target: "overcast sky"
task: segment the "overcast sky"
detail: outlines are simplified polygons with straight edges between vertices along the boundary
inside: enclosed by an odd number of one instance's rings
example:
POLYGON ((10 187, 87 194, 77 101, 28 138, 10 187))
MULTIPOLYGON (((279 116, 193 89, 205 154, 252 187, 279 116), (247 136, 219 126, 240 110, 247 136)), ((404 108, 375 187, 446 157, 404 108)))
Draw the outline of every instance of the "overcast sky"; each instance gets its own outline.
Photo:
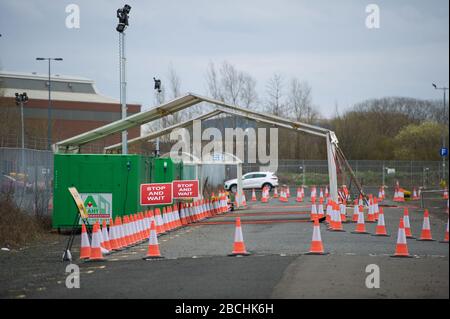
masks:
MULTIPOLYGON (((407 96, 427 99, 441 97, 431 86, 432 81, 448 87, 449 71, 449 0, 396 1, 328 0, 276 0, 160 0, 131 0, 130 26, 127 30, 127 53, 128 101, 142 103, 145 108, 154 105, 152 76, 160 77, 164 82, 169 64, 173 65, 181 77, 183 93, 189 91, 207 95, 205 73, 209 62, 221 63, 224 59, 257 79, 258 94, 263 98, 267 81, 274 72, 282 74, 286 80, 294 76, 309 82, 312 87, 313 101, 325 116, 334 114, 335 104, 342 110, 364 99, 386 96, 407 96), (366 5, 376 3, 380 10, 380 29, 366 29, 366 5)), ((0 65, 3 70, 47 73, 47 64, 34 60, 38 56, 64 57, 64 61, 54 63, 54 73, 92 78, 101 94, 119 98, 118 40, 116 10, 127 1, 97 0, 58 1, 42 0, 0 0, 0 65), (80 5, 80 29, 69 29, 65 27, 66 6, 72 3, 80 5)))

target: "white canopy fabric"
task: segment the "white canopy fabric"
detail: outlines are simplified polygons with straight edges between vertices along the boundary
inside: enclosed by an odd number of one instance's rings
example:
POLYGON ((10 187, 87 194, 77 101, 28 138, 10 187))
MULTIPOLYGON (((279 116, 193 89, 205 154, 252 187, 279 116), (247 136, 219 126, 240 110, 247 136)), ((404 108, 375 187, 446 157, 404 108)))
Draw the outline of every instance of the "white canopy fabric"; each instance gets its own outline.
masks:
MULTIPOLYGON (((250 109, 236 106, 217 100, 191 93, 188 93, 183 96, 146 111, 138 113, 98 128, 59 142, 53 145, 54 152, 78 152, 81 146, 92 141, 144 124, 154 121, 194 105, 204 102, 210 103, 220 107, 221 112, 225 110, 234 114, 277 125, 319 136, 325 137, 327 144, 327 151, 330 185, 330 192, 333 200, 337 201, 337 181, 335 157, 335 151, 338 141, 334 133, 327 129, 312 125, 286 119, 266 113, 254 111, 250 109)), ((167 134, 168 130, 175 127, 170 127, 154 133, 151 137, 155 138, 159 134, 167 134)), ((214 111, 199 117, 201 118, 213 116, 214 111)), ((185 125, 192 120, 182 123, 185 125)))
POLYGON ((54 152, 77 152, 80 146, 85 144, 110 135, 119 132, 157 120, 165 116, 172 114, 201 102, 205 102, 217 105, 227 109, 258 118, 262 120, 267 120, 286 125, 312 134, 324 136, 331 131, 317 126, 289 120, 277 116, 240 107, 192 93, 188 94, 151 109, 147 111, 141 112, 92 130, 59 142, 53 145, 54 152))

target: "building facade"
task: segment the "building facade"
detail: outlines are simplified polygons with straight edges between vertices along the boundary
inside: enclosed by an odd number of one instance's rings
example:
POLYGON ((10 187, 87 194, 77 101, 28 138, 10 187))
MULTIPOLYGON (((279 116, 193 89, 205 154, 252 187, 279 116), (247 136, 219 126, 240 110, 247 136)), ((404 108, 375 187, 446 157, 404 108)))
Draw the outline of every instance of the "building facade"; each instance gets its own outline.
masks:
MULTIPOLYGON (((121 106, 118 100, 99 94, 95 87, 94 81, 85 78, 69 76, 51 75, 51 137, 52 143, 77 135, 120 119, 121 115, 121 106)), ((46 149, 48 134, 49 86, 48 75, 32 73, 25 73, 0 71, 0 112, 4 113, 19 114, 20 110, 15 103, 15 93, 27 93, 29 99, 24 108, 24 114, 26 147, 46 149), (33 141, 41 139, 42 143, 34 143, 36 147, 33 147, 33 141)), ((16 115, 12 123, 4 114, 0 122, 3 127, 14 126, 9 130, 2 132, 3 138, 0 143, 5 144, 14 144, 20 134, 20 129, 12 129, 19 126, 16 115)), ((120 142, 121 134, 116 134, 86 146, 83 152, 101 152, 103 146, 120 142)), ((142 106, 138 104, 128 104, 128 116, 140 112, 142 106)), ((140 127, 135 127, 128 132, 128 137, 132 138, 140 136, 140 127)), ((5 146, 16 147, 21 145, 2 145, 5 146)))

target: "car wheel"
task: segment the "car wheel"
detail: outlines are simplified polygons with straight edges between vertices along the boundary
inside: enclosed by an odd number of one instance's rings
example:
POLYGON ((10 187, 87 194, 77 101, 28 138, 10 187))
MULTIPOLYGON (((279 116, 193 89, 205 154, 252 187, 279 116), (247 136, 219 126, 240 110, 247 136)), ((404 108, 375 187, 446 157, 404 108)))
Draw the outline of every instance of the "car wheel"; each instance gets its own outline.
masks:
POLYGON ((237 191, 237 185, 235 184, 233 185, 231 185, 230 188, 229 188, 232 193, 236 193, 237 191))
POLYGON ((265 183, 264 185, 263 183, 262 189, 266 187, 268 187, 269 191, 272 191, 273 186, 269 183, 265 183))

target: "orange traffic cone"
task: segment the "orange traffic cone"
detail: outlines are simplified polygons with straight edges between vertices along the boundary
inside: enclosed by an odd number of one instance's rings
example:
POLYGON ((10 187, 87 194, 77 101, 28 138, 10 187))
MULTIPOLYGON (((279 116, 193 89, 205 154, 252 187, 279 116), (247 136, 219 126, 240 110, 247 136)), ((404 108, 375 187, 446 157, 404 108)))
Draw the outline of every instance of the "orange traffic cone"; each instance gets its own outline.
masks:
POLYGON ((157 234, 165 233, 166 231, 164 226, 164 222, 162 216, 161 217, 161 212, 159 208, 156 208, 155 211, 156 229, 157 234))
POLYGON ((340 217, 342 222, 345 223, 347 222, 346 209, 346 205, 345 201, 339 205, 340 211, 340 217))
POLYGON ((273 198, 278 198, 279 197, 278 192, 278 190, 276 186, 274 189, 274 193, 273 198))
POLYGON ((234 242, 233 251, 229 256, 246 256, 250 255, 246 250, 243 237, 241 223, 240 217, 236 217, 236 225, 234 242))
POLYGON ((445 236, 443 241, 439 241, 442 243, 449 243, 449 221, 448 219, 447 226, 445 236))
MULTIPOLYGON (((332 204, 331 200, 329 198, 326 208, 326 223, 328 223, 328 225, 331 221, 332 211, 333 211, 332 204)), ((322 200, 323 202, 323 199, 322 200)))
POLYGON ((404 189, 400 188, 399 191, 399 197, 398 201, 401 202, 405 202, 404 193, 404 189))
POLYGON ((81 238, 80 257, 78 258, 82 259, 86 259, 90 258, 90 252, 91 246, 90 248, 89 238, 87 232, 86 227, 84 223, 82 223, 81 238))
POLYGON ((160 253, 157 237, 155 221, 152 221, 150 229, 150 233, 148 246, 147 255, 142 259, 147 260, 161 258, 163 258, 160 253))
POLYGON ((111 250, 119 250, 119 245, 117 239, 117 229, 116 225, 114 225, 112 217, 111 219, 110 217, 109 228, 110 242, 111 250))
POLYGON ((102 261, 104 260, 101 248, 101 240, 100 227, 98 221, 94 224, 93 228, 92 239, 92 243, 90 251, 89 261, 102 261))
POLYGON ((389 236, 387 233, 385 225, 384 213, 382 207, 380 207, 378 217, 378 223, 376 227, 376 231, 375 236, 383 236, 387 237, 389 236))
POLYGON ((445 188, 443 194, 442 199, 447 200, 449 199, 448 190, 449 189, 445 188))
POLYGON ((316 199, 317 192, 316 187, 312 187, 311 189, 310 198, 311 202, 316 199))
POLYGON ((405 230, 404 225, 404 219, 400 217, 400 222, 399 227, 397 241, 395 252, 391 257, 411 257, 409 258, 413 257, 409 255, 407 243, 405 230))
POLYGON ((298 188, 297 191, 296 201, 298 202, 302 202, 303 200, 302 196, 302 192, 300 188, 298 188))
POLYGON ((252 189, 252 194, 251 201, 257 201, 255 190, 256 189, 252 189))
POLYGON ((333 209, 331 217, 331 221, 329 230, 332 231, 334 231, 345 232, 345 230, 343 228, 340 211, 339 210, 339 205, 335 203, 333 206, 333 209))
POLYGON ((356 230, 351 233, 360 234, 368 234, 368 232, 366 230, 364 218, 364 215, 363 206, 359 206, 359 210, 357 224, 355 229, 356 230))
POLYGON ((374 223, 375 221, 375 216, 374 207, 373 196, 371 195, 369 195, 369 205, 368 209, 367 222, 370 223, 374 223))
POLYGON ((422 241, 434 241, 432 238, 431 230, 430 226, 429 213, 427 209, 425 209, 424 214, 423 224, 420 238, 417 240, 422 241))
POLYGON ((108 231, 106 223, 106 220, 103 220, 102 227, 102 235, 104 247, 106 250, 111 251, 111 247, 110 242, 108 231))
POLYGON ((414 238, 411 232, 411 230, 409 216, 408 208, 404 208, 404 226, 407 239, 408 238, 414 238))
POLYGON ((310 221, 313 221, 318 218, 317 208, 315 202, 313 202, 311 206, 310 219, 310 221))
MULTIPOLYGON (((267 189, 265 188, 263 188, 262 193, 261 199, 261 203, 266 203, 268 202, 267 189)), ((275 191, 276 193, 276 189, 275 187, 275 191)))
POLYGON ((121 218, 118 216, 116 216, 115 223, 117 230, 117 240, 119 248, 119 250, 127 246, 125 239, 124 229, 121 218))
POLYGON ((282 202, 288 202, 287 193, 285 187, 280 193, 279 201, 280 200, 282 202))
POLYGON ((358 221, 359 213, 359 208, 358 201, 356 198, 354 202, 354 206, 353 213, 352 222, 356 223, 358 221))
POLYGON ((306 255, 324 255, 329 254, 324 252, 324 249, 321 237, 320 229, 320 225, 318 219, 314 219, 313 234, 311 243, 310 250, 306 255))
POLYGON ((375 221, 378 221, 379 215, 379 209, 378 200, 375 196, 374 198, 374 215, 375 221))
POLYGON ((323 200, 319 200, 318 211, 317 209, 318 218, 319 220, 325 217, 323 205, 323 200))
POLYGON ((247 206, 245 192, 242 192, 242 206, 246 207, 247 206))

